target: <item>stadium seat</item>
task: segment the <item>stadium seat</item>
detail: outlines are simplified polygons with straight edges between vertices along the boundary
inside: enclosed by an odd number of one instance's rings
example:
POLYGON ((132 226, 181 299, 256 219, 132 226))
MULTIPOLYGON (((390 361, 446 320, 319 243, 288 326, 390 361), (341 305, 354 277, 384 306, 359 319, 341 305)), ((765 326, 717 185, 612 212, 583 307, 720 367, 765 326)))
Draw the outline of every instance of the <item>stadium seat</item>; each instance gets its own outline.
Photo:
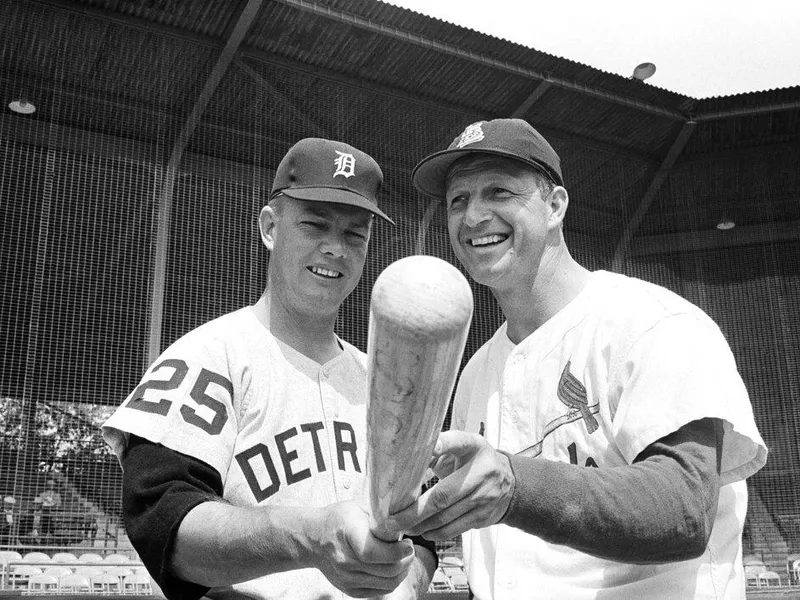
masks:
POLYGON ((794 553, 788 555, 786 559, 786 565, 787 573, 790 582, 800 583, 794 571, 794 565, 796 561, 800 560, 800 553, 794 553))
POLYGON ((103 557, 98 554, 94 553, 82 553, 78 558, 79 562, 88 563, 99 563, 103 562, 103 557))
POLYGON ((104 562, 119 563, 125 563, 130 562, 130 558, 125 555, 117 553, 113 553, 115 554, 110 554, 106 556, 103 560, 104 562))
POLYGON ((68 552, 59 552, 52 555, 52 562, 63 563, 73 563, 78 562, 78 558, 75 554, 68 552))
POLYGON ((448 591, 452 591, 453 589, 449 579, 439 567, 434 572, 429 587, 429 591, 433 592, 448 591))
POLYGON ((99 592, 103 593, 114 592, 121 592, 121 583, 118 577, 108 573, 101 573, 91 578, 91 588, 92 592, 99 592))
POLYGON ((440 568, 448 578, 454 590, 459 591, 468 590, 467 577, 462 567, 454 564, 445 564, 440 566, 440 568))
POLYGON ((443 565, 452 566, 463 567, 463 560, 456 556, 445 556, 440 559, 440 564, 443 565))
POLYGON ((9 575, 8 584, 8 589, 27 589, 29 580, 33 575, 37 575, 42 573, 41 569, 32 565, 16 565, 11 568, 9 575))
POLYGON ((469 586, 466 574, 463 570, 450 574, 449 573, 450 580, 454 590, 459 591, 465 591, 469 590, 469 586))
POLYGON ((13 551, 0 551, 0 566, 8 563, 12 561, 18 561, 22 560, 22 556, 19 552, 13 551))
POLYGON ((766 572, 767 570, 766 566, 762 563, 760 564, 749 564, 744 567, 746 582, 747 586, 754 587, 758 587, 759 584, 758 577, 760 574, 766 572))
POLYGON ((30 591, 34 591, 55 593, 59 591, 59 581, 57 578, 50 575, 42 574, 33 574, 28 580, 28 585, 27 589, 30 591))
POLYGON ((36 563, 51 562, 51 557, 47 553, 41 552, 33 551, 35 552, 30 552, 23 555, 22 560, 26 562, 36 563))
POLYGON ((133 573, 123 578, 123 593, 151 594, 152 590, 150 584, 150 580, 148 575, 139 573, 133 573))
POLYGON ((72 569, 61 565, 56 565, 45 568, 43 572, 46 575, 54 576, 57 580, 66 575, 72 574, 72 569))
POLYGON ((757 581, 758 587, 781 587, 781 582, 780 575, 773 571, 765 571, 757 575, 757 581))
POLYGON ((89 579, 104 573, 104 569, 98 566, 80 566, 75 568, 75 574, 83 576, 89 579))
POLYGON ((118 578, 121 584, 123 579, 123 578, 133 574, 133 570, 128 567, 124 567, 119 566, 115 567, 109 567, 105 569, 105 572, 118 578))
POLYGON ((764 564, 762 558, 759 554, 751 553, 752 554, 747 554, 743 556, 743 560, 742 561, 744 567, 751 564, 764 564))
POLYGON ((70 575, 66 575, 60 579, 60 593, 91 592, 91 584, 88 577, 78 574, 74 574, 70 575))

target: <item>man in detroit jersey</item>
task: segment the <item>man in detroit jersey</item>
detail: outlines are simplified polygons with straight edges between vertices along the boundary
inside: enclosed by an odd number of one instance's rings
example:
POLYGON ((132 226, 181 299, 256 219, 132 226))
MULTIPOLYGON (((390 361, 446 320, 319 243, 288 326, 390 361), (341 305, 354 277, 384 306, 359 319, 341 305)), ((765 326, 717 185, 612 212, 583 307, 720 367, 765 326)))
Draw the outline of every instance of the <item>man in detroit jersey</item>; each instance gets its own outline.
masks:
POLYGON ((155 362, 139 385, 104 426, 104 434, 123 466, 123 511, 128 534, 152 576, 169 598, 239 598, 324 599, 380 596, 410 599, 426 589, 436 561, 432 542, 415 547, 409 538, 389 544, 371 535, 362 492, 365 484, 366 355, 333 334, 339 307, 361 278, 374 215, 392 223, 378 207, 377 196, 382 183, 381 169, 370 156, 344 143, 308 137, 291 147, 276 171, 270 202, 259 214, 259 229, 270 256, 266 289, 257 303, 200 326, 171 345, 155 362))
POLYGON ((568 202, 557 154, 541 135, 523 120, 501 119, 471 124, 447 149, 427 157, 415 168, 414 181, 419 190, 445 201, 452 248, 473 279, 491 289, 507 320, 470 360, 458 383, 451 431, 441 434, 435 453, 440 481, 397 517, 397 526, 436 541, 462 534, 471 593, 478 599, 561 598, 741 598, 745 594, 740 545, 747 500, 745 479, 764 465, 767 451, 755 425, 749 399, 730 350, 719 328, 698 308, 664 288, 607 271, 588 272, 570 256, 561 230, 568 202))

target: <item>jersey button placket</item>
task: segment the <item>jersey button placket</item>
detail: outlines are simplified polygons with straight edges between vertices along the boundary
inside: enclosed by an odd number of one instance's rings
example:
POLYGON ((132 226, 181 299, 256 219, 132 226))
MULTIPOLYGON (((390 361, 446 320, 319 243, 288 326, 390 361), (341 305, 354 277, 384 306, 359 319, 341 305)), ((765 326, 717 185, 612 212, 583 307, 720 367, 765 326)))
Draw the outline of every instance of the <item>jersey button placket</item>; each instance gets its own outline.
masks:
POLYGON ((507 361, 503 375, 500 411, 500 448, 514 447, 517 445, 516 438, 518 437, 519 423, 517 412, 520 399, 520 391, 522 387, 524 371, 524 357, 519 354, 512 354, 507 361))
MULTIPOLYGON (((327 442, 328 456, 332 461, 337 456, 333 431, 333 422, 339 417, 338 408, 335 396, 332 391, 332 387, 329 381, 331 369, 328 365, 320 369, 319 373, 318 382, 320 393, 322 416, 326 431, 328 431, 327 442)), ((340 499, 339 490, 341 486, 340 477, 338 471, 334 466, 335 462, 329 465, 329 478, 326 485, 330 494, 336 502, 340 499)))

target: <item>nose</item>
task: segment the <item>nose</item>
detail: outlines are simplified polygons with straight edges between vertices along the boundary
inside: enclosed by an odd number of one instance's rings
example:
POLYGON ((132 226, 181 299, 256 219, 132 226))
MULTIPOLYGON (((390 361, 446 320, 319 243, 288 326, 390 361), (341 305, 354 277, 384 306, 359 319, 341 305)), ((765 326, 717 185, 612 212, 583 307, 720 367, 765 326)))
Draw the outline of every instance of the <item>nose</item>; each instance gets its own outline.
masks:
POLYGON ((343 235, 337 232, 330 232, 325 237, 321 245, 321 251, 325 254, 337 258, 345 257, 345 241, 343 235))
POLYGON ((464 224, 470 227, 474 227, 487 220, 490 218, 489 212, 486 203, 478 196, 473 196, 468 200, 466 210, 464 216, 464 224))

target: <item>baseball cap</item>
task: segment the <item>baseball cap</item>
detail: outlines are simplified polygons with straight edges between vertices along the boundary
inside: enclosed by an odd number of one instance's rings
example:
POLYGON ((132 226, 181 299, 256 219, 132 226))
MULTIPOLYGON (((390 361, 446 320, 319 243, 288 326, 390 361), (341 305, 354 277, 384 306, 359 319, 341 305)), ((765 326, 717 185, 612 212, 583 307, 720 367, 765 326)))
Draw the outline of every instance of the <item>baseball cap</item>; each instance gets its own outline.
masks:
POLYGON ((277 167, 270 199, 281 193, 295 199, 351 205, 364 209, 393 224, 392 220, 378 207, 377 196, 383 182, 383 174, 377 162, 369 155, 345 143, 321 138, 305 138, 293 145, 277 167))
POLYGON ((445 179, 450 166, 458 159, 468 154, 478 153, 502 156, 514 159, 530 165, 545 175, 555 184, 564 185, 558 155, 544 137, 527 122, 521 119, 496 119, 487 121, 480 121, 467 126, 461 134, 455 138, 447 149, 432 154, 420 161, 413 170, 412 177, 415 187, 422 192, 437 198, 444 198, 446 192, 445 179))

